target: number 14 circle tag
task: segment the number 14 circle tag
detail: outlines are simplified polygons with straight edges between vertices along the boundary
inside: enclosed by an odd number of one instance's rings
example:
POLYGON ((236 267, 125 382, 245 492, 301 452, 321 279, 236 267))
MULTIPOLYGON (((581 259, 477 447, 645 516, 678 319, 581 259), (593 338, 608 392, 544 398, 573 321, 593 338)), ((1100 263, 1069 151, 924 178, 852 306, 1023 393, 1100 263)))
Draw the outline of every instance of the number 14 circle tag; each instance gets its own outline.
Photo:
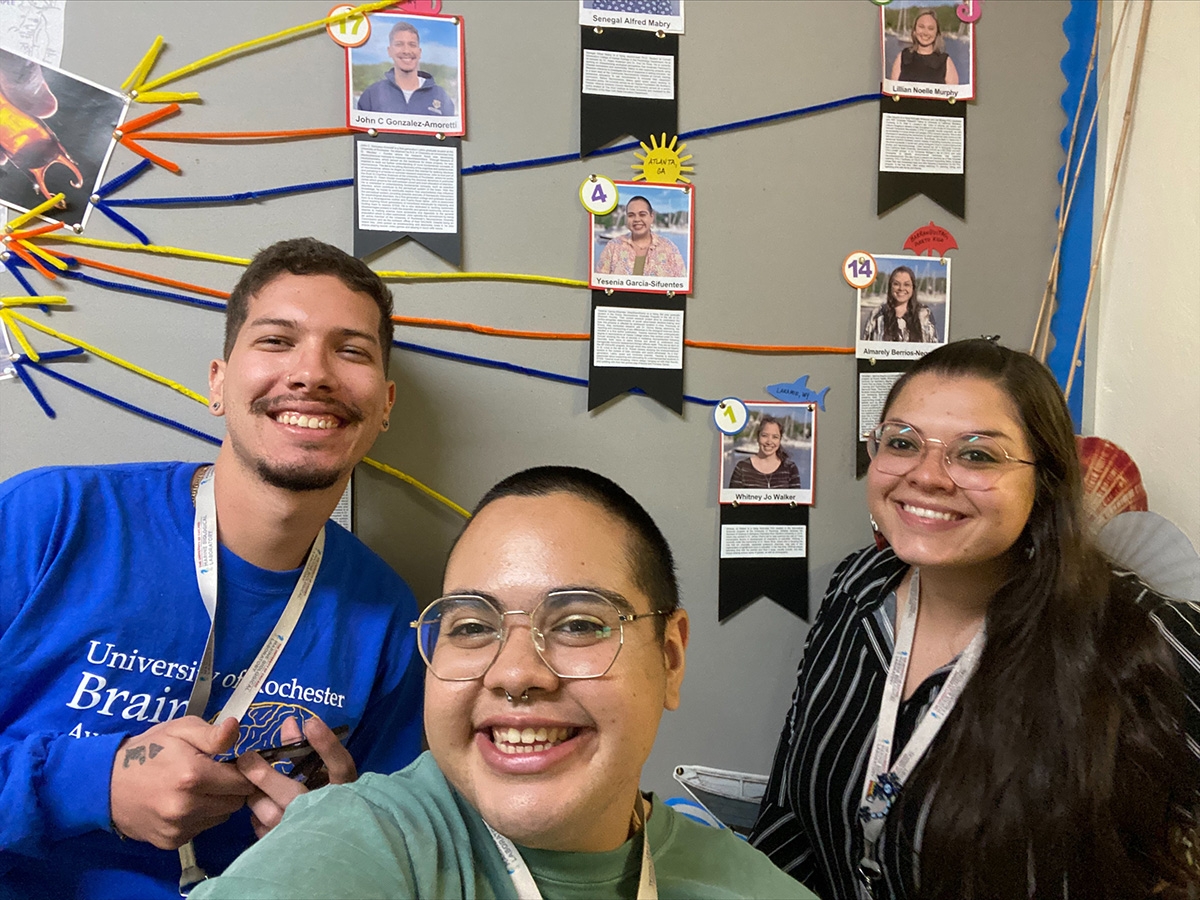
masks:
POLYGON ((606 215, 614 210, 618 204, 618 194, 616 186, 613 181, 603 176, 593 174, 583 181, 580 190, 580 197, 582 204, 587 211, 594 215, 606 215))
POLYGON ((864 251, 854 251, 845 258, 842 268, 842 274, 847 283, 852 287, 863 290, 873 284, 877 276, 877 267, 875 259, 871 254, 864 251))

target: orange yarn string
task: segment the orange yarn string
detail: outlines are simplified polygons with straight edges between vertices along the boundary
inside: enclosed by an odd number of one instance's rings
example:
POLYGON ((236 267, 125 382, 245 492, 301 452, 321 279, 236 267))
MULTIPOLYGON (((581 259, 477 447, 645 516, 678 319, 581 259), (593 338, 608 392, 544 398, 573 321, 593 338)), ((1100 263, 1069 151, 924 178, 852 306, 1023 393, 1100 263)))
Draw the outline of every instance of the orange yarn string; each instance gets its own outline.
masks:
POLYGON ((138 140, 198 141, 219 140, 255 140, 317 137, 353 134, 352 130, 345 127, 331 127, 310 129, 246 132, 145 132, 137 134, 138 140))
POLYGON ((84 258, 75 254, 71 254, 44 248, 48 253, 60 258, 74 259, 82 265, 163 285, 187 290, 225 300, 229 298, 229 292, 197 285, 144 272, 84 258))
MULTIPOLYGON (((588 340, 590 335, 585 333, 548 332, 498 328, 473 323, 442 319, 404 316, 392 316, 393 322, 403 325, 457 329, 487 335, 548 340, 588 340)), ((789 353, 817 353, 854 354, 854 348, 823 346, 763 345, 757 344, 687 340, 684 345, 698 348, 750 352, 789 353)))

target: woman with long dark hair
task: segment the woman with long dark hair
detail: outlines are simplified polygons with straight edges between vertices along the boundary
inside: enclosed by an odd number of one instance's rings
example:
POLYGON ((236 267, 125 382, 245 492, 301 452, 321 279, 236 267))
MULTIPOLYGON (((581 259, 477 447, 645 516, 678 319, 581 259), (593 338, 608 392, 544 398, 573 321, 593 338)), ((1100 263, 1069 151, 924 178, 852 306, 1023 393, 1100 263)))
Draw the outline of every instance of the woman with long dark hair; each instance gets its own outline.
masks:
POLYGON ((926 355, 894 385, 869 443, 868 501, 879 544, 851 555, 837 568, 813 626, 752 842, 824 898, 1132 900, 1195 897, 1200 874, 1196 840, 1200 793, 1200 606, 1166 599, 1102 557, 1090 543, 1082 516, 1080 470, 1069 416, 1054 377, 1035 359, 984 340, 955 342, 926 355))
POLYGON ((917 283, 913 269, 902 265, 893 270, 888 277, 885 302, 880 305, 869 319, 864 329, 863 341, 876 341, 936 343, 939 341, 931 309, 917 299, 917 283))
POLYGON ((801 489, 801 477, 798 467, 782 446, 782 424, 778 418, 765 413, 760 419, 756 434, 759 449, 757 454, 737 462, 730 477, 729 488, 756 489, 801 489))

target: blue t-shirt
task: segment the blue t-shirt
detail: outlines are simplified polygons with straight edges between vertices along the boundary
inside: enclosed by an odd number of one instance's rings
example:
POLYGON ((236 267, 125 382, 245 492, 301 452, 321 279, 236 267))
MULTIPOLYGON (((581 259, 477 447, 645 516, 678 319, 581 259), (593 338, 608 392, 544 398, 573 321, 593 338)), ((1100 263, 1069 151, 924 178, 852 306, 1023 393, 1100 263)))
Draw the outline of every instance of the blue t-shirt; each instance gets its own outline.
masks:
MULTIPOLYGON (((209 628, 193 565, 191 480, 197 464, 155 463, 31 470, 0 485, 0 655, 5 673, 0 689, 0 897, 178 897, 179 855, 136 841, 122 841, 110 830, 109 787, 114 756, 121 739, 183 714, 209 628)), ((348 746, 360 771, 391 772, 411 762, 420 751, 422 667, 408 623, 417 615, 413 595, 387 564, 341 527, 326 525, 326 552, 306 608, 286 648, 243 721, 236 752, 277 744, 283 719, 318 715, 330 726, 350 725, 348 746)), ((261 570, 220 547, 214 687, 204 717, 215 717, 274 626, 300 573, 261 570)), ((254 840, 245 808, 227 822, 196 837, 198 862, 213 875, 254 840)))

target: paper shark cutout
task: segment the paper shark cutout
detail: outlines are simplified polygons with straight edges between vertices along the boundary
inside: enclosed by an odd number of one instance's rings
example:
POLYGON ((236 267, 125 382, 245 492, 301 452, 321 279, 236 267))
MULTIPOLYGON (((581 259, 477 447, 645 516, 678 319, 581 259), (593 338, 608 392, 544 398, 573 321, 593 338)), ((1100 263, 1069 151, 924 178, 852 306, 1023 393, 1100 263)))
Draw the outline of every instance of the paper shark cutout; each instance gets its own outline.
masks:
POLYGON ((822 412, 826 411, 824 401, 830 388, 827 386, 815 392, 808 387, 809 375, 802 375, 792 383, 780 383, 767 386, 766 390, 774 397, 779 400, 797 402, 811 402, 815 401, 822 412))

